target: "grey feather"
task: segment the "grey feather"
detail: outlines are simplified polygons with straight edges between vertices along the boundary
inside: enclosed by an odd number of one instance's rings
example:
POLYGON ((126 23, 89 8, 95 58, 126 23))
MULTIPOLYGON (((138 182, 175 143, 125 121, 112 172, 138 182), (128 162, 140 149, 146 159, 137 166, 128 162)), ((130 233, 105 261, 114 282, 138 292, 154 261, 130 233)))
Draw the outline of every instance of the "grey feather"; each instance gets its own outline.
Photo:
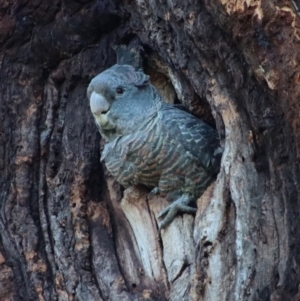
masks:
POLYGON ((120 65, 129 65, 133 66, 136 70, 143 70, 143 62, 141 54, 142 50, 142 48, 138 46, 134 48, 128 48, 127 46, 123 45, 118 45, 120 46, 115 46, 114 49, 117 55, 117 64, 120 65))
POLYGON ((173 203, 160 213, 160 219, 165 216, 160 225, 161 229, 166 227, 175 217, 180 212, 191 213, 195 212, 195 202, 202 194, 215 177, 219 170, 222 152, 217 131, 203 121, 179 107, 165 103, 156 89, 149 81, 149 77, 133 65, 140 64, 136 54, 121 46, 118 56, 118 64, 101 73, 92 80, 88 88, 88 96, 90 100, 92 112, 101 134, 107 141, 101 158, 117 181, 126 187, 134 185, 142 184, 152 189, 152 194, 159 193, 173 198, 173 203))

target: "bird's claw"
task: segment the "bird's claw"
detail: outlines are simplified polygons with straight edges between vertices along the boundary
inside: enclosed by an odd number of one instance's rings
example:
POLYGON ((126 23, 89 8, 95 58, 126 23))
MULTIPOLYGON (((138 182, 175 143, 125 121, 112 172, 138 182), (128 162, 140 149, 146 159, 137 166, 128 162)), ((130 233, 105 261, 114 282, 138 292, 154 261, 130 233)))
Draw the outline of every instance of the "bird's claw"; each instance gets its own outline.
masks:
POLYGON ((159 194, 159 189, 160 188, 156 187, 152 189, 148 195, 148 199, 149 198, 155 197, 154 196, 159 194))
POLYGON ((196 213, 197 209, 189 206, 185 204, 182 204, 182 200, 180 199, 175 202, 167 207, 163 210, 162 210, 158 216, 159 219, 161 219, 164 215, 165 217, 159 225, 159 231, 167 227, 174 219, 179 212, 183 213, 194 214, 196 213))

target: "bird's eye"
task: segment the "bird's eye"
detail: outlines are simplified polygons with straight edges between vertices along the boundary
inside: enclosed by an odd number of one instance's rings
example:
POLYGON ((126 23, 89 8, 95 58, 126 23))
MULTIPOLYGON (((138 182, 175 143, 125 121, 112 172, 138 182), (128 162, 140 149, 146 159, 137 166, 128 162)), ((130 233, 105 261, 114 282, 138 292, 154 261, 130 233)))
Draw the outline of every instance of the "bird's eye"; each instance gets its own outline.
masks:
POLYGON ((116 90, 117 94, 123 94, 124 90, 122 87, 117 87, 116 90))

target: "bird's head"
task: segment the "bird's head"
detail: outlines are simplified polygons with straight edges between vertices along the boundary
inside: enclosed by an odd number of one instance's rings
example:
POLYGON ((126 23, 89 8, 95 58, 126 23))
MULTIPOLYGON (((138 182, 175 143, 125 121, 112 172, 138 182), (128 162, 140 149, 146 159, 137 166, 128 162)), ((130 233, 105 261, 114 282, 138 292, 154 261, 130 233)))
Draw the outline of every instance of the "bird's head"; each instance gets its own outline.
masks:
POLYGON ((123 135, 127 134, 135 130, 149 119, 155 112, 160 101, 155 95, 154 88, 149 81, 149 77, 140 70, 136 70, 132 65, 122 65, 116 64, 93 78, 88 88, 87 93, 90 103, 91 110, 102 134, 109 139, 110 136, 123 135))

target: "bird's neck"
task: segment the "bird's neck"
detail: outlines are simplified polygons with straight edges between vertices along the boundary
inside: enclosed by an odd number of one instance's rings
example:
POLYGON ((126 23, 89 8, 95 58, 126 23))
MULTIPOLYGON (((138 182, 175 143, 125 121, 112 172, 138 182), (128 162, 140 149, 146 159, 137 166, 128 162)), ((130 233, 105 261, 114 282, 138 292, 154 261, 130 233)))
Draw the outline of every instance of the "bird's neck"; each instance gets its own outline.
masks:
POLYGON ((123 123, 127 123, 125 127, 121 122, 117 123, 117 126, 111 129, 107 129, 99 128, 100 133, 103 138, 108 142, 112 142, 119 137, 130 135, 138 131, 142 131, 140 132, 151 130, 157 123, 159 116, 159 112, 161 108, 162 104, 161 102, 157 102, 157 103, 148 110, 147 110, 146 114, 142 114, 133 120, 123 121, 123 123))

